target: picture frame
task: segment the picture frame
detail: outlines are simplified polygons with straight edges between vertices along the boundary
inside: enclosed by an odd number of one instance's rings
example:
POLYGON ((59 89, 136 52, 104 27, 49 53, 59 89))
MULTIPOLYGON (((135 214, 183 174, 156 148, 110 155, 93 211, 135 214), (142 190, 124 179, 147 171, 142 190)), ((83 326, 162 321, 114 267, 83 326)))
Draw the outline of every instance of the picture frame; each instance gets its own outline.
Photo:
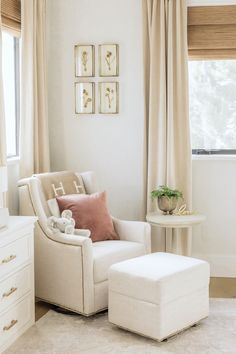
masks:
POLYGON ((102 77, 115 77, 119 75, 119 48, 118 44, 101 44, 103 45, 99 45, 99 76, 102 77))
POLYGON ((93 82, 76 82, 75 85, 75 113, 78 114, 94 114, 95 112, 95 83, 93 82))
POLYGON ((79 45, 75 45, 74 49, 75 55, 75 76, 78 77, 94 77, 95 75, 95 46, 93 45, 81 45, 77 44, 79 45))
POLYGON ((99 113, 102 114, 115 114, 119 113, 119 83, 117 82, 100 82, 99 85, 99 113))

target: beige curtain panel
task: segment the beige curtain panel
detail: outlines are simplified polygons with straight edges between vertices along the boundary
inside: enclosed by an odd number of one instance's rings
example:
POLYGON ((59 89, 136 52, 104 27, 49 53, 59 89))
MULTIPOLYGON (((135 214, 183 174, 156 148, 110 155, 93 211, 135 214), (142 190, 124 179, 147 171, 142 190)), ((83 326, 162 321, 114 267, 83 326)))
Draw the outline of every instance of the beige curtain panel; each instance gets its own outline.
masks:
POLYGON ((50 168, 49 153, 48 122, 47 94, 46 75, 46 65, 45 48, 46 44, 45 35, 45 0, 21 0, 22 44, 21 81, 21 122, 20 145, 20 157, 21 155, 20 165, 21 177, 26 177, 30 176, 34 173, 48 172, 50 168))
MULTIPOLYGON (((155 208, 150 197, 150 192, 163 184, 182 190, 189 210, 191 207, 191 150, 188 105, 188 69, 187 26, 187 7, 186 0, 143 0, 143 9, 144 47, 145 83, 146 147, 145 156, 147 187, 147 210, 152 212, 155 208)), ((183 231, 165 232, 165 237, 159 232, 152 237, 154 245, 176 253, 189 255, 191 251, 191 233, 183 231), (158 240, 163 240, 164 246, 159 244, 158 240)))

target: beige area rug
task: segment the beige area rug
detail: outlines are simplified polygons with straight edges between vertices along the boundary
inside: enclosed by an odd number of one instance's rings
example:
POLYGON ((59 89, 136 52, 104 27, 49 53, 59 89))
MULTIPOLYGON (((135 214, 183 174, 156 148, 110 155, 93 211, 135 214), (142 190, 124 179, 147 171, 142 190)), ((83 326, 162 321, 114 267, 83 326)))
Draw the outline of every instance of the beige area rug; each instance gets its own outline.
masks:
POLYGON ((123 353, 128 354, 132 353, 137 354, 151 354, 155 353, 162 354, 236 354, 236 299, 212 299, 210 303, 210 315, 208 319, 204 320, 197 326, 187 330, 171 338, 166 342, 158 343, 153 340, 142 337, 120 329, 110 324, 107 320, 107 313, 103 313, 89 318, 60 314, 51 310, 32 327, 5 352, 7 354, 76 354, 84 353, 99 354, 116 354, 123 353))

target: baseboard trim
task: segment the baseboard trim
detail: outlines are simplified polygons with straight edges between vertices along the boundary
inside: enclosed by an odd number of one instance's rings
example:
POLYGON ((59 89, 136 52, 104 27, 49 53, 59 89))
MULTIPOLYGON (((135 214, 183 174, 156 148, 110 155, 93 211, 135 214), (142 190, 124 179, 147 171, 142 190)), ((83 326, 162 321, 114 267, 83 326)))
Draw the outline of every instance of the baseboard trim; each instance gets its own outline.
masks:
POLYGON ((232 255, 226 255, 210 254, 206 255, 198 254, 193 254, 193 258, 194 257, 205 260, 210 263, 211 277, 221 277, 236 278, 236 256, 232 255))

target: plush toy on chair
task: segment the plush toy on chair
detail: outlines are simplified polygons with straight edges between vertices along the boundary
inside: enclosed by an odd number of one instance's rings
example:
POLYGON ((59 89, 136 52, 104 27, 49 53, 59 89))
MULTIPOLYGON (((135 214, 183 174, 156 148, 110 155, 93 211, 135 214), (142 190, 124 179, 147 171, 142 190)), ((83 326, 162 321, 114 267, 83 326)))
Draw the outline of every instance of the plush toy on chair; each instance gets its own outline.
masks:
POLYGON ((71 210, 64 210, 62 213, 60 218, 53 216, 49 217, 47 223, 49 228, 55 233, 59 231, 66 234, 70 234, 79 235, 81 236, 90 237, 90 232, 89 230, 81 229, 75 229, 75 221, 72 217, 72 213, 71 210))

